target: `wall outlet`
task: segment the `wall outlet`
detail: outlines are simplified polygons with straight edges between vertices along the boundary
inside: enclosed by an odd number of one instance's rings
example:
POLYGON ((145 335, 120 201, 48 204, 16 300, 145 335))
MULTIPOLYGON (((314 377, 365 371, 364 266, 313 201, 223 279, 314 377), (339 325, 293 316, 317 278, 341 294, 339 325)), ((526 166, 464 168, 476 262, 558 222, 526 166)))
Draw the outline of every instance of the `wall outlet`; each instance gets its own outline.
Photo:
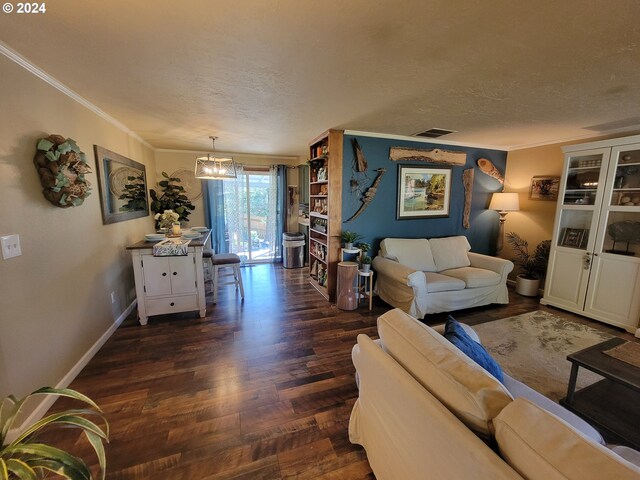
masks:
POLYGON ((111 302, 112 304, 116 303, 116 293, 117 292, 113 291, 111 293, 111 302))
POLYGON ((0 237, 0 241, 3 259, 7 259, 15 257, 22 255, 19 235, 15 234, 16 235, 12 235, 4 236, 0 237))

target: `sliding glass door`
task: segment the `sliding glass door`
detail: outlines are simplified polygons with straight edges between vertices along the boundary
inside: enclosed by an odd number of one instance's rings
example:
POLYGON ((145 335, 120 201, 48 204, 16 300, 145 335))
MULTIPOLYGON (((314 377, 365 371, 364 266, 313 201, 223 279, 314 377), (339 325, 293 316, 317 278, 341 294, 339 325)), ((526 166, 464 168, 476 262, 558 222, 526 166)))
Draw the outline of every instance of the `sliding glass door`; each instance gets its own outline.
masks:
POLYGON ((269 262, 273 261, 275 253, 274 235, 275 213, 271 207, 275 199, 275 189, 271 188, 274 182, 269 171, 254 171, 246 169, 239 173, 237 180, 224 180, 224 203, 229 252, 238 254, 246 263, 269 262))

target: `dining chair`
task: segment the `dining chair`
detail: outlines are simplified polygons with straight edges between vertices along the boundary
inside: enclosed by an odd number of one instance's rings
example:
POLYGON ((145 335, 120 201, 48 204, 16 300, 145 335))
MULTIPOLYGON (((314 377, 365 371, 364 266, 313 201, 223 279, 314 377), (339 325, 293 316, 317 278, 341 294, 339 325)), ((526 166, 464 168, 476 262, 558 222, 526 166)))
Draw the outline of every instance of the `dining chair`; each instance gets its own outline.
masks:
POLYGON ((218 296, 218 288, 222 285, 236 285, 236 290, 239 288, 242 300, 244 297, 244 288, 240 268, 241 258, 236 254, 232 253, 214 254, 213 250, 205 249, 203 252, 203 259, 209 262, 213 268, 212 282, 213 296, 213 303, 216 304, 218 296), (228 282, 220 283, 221 277, 219 270, 227 267, 232 269, 234 280, 228 282))

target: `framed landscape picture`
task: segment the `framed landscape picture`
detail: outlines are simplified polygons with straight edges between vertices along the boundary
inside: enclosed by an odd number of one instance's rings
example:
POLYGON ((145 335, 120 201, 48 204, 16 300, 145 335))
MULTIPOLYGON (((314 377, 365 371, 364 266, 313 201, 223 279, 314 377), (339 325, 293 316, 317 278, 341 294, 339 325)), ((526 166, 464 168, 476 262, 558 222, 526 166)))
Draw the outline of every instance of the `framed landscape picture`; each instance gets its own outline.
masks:
POLYGON ((560 180, 560 176, 535 176, 532 177, 529 195, 529 199, 534 200, 549 200, 553 201, 557 200, 560 180))
POLYGON ((397 219, 404 219, 448 217, 451 186, 451 168, 436 168, 421 166, 411 166, 399 165, 398 174, 397 219))

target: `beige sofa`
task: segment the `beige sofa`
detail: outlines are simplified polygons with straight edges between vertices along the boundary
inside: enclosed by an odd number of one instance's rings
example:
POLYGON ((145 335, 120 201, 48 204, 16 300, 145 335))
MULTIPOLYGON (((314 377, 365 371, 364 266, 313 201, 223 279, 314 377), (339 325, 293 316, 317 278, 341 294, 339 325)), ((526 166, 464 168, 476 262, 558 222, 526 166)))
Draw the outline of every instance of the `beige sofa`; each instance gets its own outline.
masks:
POLYGON ((640 469, 622 456, 637 461, 638 452, 624 447, 608 448, 597 431, 576 416, 515 380, 499 382, 434 330, 422 324, 396 308, 378 319, 379 342, 360 334, 352 355, 357 371, 359 394, 351 415, 349 427, 350 441, 364 446, 370 465, 378 480, 463 479, 597 480, 612 479, 623 480, 640 479, 640 469))
POLYGON ((495 303, 508 304, 507 277, 514 267, 511 261, 470 252, 470 246, 465 236, 429 239, 415 239, 387 238, 381 241, 379 255, 373 260, 373 267, 377 274, 375 291, 385 302, 404 311, 417 318, 423 318, 426 314, 450 311, 495 303))

